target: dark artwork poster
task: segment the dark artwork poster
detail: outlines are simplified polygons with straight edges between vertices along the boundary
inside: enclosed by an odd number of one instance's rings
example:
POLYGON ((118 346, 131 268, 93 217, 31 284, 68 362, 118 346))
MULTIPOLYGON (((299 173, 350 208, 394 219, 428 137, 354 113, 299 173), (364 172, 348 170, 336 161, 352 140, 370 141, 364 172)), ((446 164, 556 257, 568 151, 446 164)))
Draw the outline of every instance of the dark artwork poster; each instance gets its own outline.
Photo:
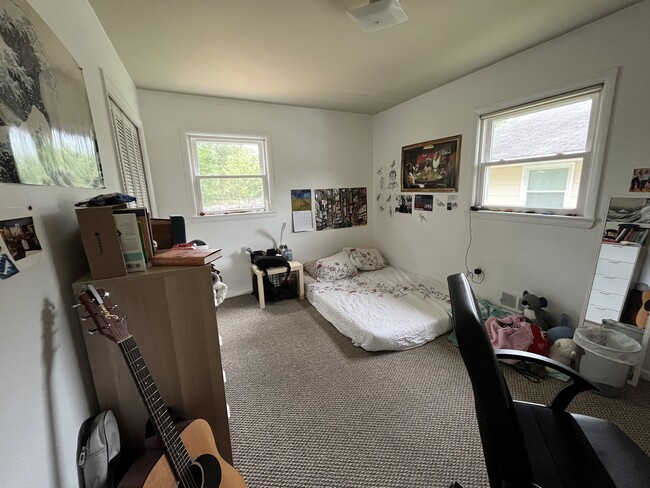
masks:
POLYGON ((400 194, 396 196, 395 202, 396 204, 395 209, 395 213, 412 214, 413 208, 413 195, 407 194, 400 194))
POLYGON ((416 211, 428 211, 433 212, 433 195, 415 195, 415 200, 414 205, 416 211))
POLYGON ((316 229, 317 231, 367 225, 367 189, 364 187, 356 188, 322 189, 316 189, 314 193, 316 220, 316 229))
POLYGON ((0 183, 14 183, 85 188, 104 188, 103 180, 89 104, 81 68, 52 31, 25 0, 0 0, 0 111, 0 183))

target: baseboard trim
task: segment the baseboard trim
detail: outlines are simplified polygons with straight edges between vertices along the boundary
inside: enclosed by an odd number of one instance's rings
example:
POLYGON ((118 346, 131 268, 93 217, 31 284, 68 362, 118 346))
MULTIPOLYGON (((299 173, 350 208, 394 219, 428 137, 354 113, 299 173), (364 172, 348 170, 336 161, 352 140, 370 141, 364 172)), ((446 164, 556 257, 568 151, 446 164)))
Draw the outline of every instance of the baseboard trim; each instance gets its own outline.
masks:
POLYGON ((247 288, 249 289, 239 289, 235 290, 229 289, 228 292, 226 299, 249 294, 252 294, 252 288, 247 288))

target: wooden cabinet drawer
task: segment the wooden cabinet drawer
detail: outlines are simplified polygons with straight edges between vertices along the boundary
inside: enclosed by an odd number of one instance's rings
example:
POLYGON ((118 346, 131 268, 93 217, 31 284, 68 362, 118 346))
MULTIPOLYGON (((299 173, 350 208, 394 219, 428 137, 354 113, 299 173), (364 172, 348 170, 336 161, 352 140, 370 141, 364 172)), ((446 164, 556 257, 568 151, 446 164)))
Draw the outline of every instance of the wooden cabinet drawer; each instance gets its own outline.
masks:
POLYGON ((599 259, 603 259, 613 261, 619 261, 631 263, 635 263, 641 249, 642 247, 626 245, 606 244, 602 244, 599 259))
POLYGON ((634 269, 634 264, 628 262, 612 260, 607 260, 600 258, 597 265, 596 273, 602 275, 622 278, 627 280, 632 276, 634 269))
POLYGON ((613 310, 595 305, 590 304, 587 309, 585 319, 592 322, 599 323, 604 319, 609 319, 618 320, 620 311, 613 310))
POLYGON ((621 295, 625 295, 627 292, 630 280, 622 278, 604 275, 596 274, 594 278, 592 289, 621 295))
POLYGON ((623 295, 611 293, 593 289, 590 296, 589 303, 591 305, 595 305, 606 308, 619 311, 621 310, 623 305, 624 299, 623 295))

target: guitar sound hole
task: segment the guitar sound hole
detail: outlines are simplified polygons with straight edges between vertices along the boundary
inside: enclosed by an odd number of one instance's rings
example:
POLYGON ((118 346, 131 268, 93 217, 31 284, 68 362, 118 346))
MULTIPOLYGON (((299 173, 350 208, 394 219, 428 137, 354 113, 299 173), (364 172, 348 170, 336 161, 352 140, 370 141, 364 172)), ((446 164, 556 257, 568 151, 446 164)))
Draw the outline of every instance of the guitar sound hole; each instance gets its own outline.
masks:
POLYGON ((181 481, 180 486, 183 488, 217 488, 221 482, 221 467, 216 457, 210 454, 205 454, 198 457, 190 467, 190 473, 193 483, 189 485, 181 481))

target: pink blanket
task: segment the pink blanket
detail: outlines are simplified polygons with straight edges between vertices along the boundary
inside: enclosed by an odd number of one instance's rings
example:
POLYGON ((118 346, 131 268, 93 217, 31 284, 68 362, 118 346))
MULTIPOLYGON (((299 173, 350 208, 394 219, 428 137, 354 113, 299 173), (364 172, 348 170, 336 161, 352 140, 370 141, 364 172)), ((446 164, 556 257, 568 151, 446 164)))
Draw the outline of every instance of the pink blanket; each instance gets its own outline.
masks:
MULTIPOLYGON (((494 349, 512 349, 526 351, 533 341, 533 334, 530 323, 526 322, 524 316, 519 315, 512 315, 499 319, 495 317, 489 317, 486 321, 486 329, 492 345, 494 349)), ((517 362, 516 360, 501 360, 509 364, 513 364, 517 362)))

